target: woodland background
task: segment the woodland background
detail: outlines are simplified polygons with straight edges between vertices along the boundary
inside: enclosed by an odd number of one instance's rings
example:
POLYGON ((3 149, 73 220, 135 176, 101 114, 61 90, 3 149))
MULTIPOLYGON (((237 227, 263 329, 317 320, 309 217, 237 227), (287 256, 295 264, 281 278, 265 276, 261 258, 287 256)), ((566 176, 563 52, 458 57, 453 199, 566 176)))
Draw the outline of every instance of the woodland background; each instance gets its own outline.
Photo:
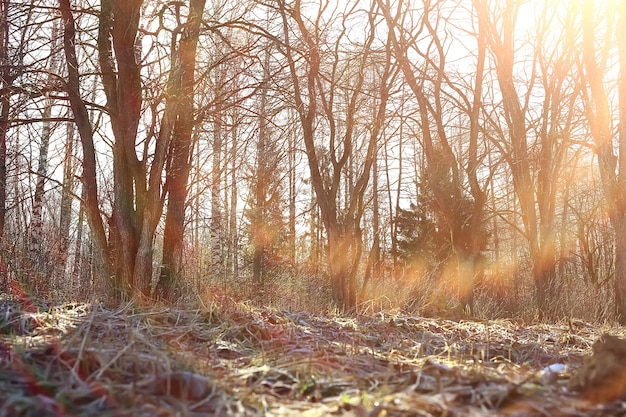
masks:
POLYGON ((578 317, 626 322, 626 103, 626 1, 468 0, 355 0, 351 1, 223 0, 158 1, 128 0, 1 0, 0 9, 0 283, 5 290, 55 300, 125 300, 136 297, 199 301, 213 297, 242 297, 287 308, 356 310, 400 308, 425 314, 470 313, 477 316, 578 317))

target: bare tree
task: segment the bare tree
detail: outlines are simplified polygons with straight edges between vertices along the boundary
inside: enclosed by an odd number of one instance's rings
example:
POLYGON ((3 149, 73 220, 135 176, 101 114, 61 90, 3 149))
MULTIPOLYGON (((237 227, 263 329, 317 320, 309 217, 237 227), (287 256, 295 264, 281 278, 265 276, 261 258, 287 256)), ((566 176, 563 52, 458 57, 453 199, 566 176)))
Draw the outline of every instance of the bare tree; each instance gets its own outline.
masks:
POLYGON ((343 55, 342 42, 347 39, 349 22, 358 12, 358 3, 345 3, 343 13, 330 10, 331 2, 322 2, 311 19, 304 15, 302 2, 298 0, 288 6, 285 1, 278 2, 283 24, 284 49, 293 88, 294 105, 299 116, 312 183, 327 237, 328 253, 328 266, 335 300, 341 309, 353 309, 357 302, 357 272, 362 250, 362 236, 361 223, 364 207, 364 194, 369 184, 375 152, 382 126, 395 68, 390 59, 385 60, 376 96, 377 102, 376 113, 366 139, 364 150, 363 163, 359 164, 360 172, 355 177, 353 190, 342 211, 338 200, 343 177, 354 154, 357 138, 359 134, 358 110, 366 92, 364 88, 366 68, 370 65, 376 33, 377 16, 374 4, 360 16, 366 27, 361 43, 352 45, 354 49, 343 55), (324 176, 320 160, 320 140, 322 133, 328 136, 323 142, 331 164, 331 172, 324 176), (324 21, 337 22, 338 33, 331 46, 324 41, 330 37, 330 24, 324 21), (302 44, 296 44, 294 38, 302 39, 302 44), (326 129, 325 134, 321 129, 320 122, 326 129), (322 17, 328 12, 331 18, 322 17), (338 102, 343 94, 344 102, 338 102), (304 67, 297 65, 303 61, 304 67))
POLYGON ((55 22, 52 29, 51 54, 48 67, 50 72, 47 77, 43 100, 42 123, 36 174, 35 187, 32 204, 29 243, 29 255, 34 281, 30 282, 38 288, 38 293, 43 293, 52 289, 50 280, 54 279, 54 275, 49 257, 53 251, 49 249, 43 252, 44 228, 43 208, 45 188, 49 162, 48 153, 55 125, 50 121, 55 101, 49 96, 58 89, 57 77, 61 72, 61 60, 59 54, 60 26, 55 22))
MULTIPOLYGON (((188 143, 193 115, 191 108, 192 97, 171 98, 172 102, 166 112, 159 134, 141 142, 138 137, 143 102, 140 72, 142 68, 139 29, 139 24, 142 14, 142 1, 117 2, 102 0, 99 18, 98 53, 102 84, 106 98, 106 107, 113 136, 113 200, 107 235, 99 204, 94 137, 85 102, 81 95, 80 75, 75 43, 75 23, 69 0, 59 0, 64 23, 64 45, 68 74, 67 89, 83 149, 83 184, 85 211, 97 250, 103 260, 106 276, 113 277, 113 291, 116 296, 126 297, 139 293, 148 294, 150 289, 155 231, 162 214, 167 189, 162 182, 163 172, 169 157, 168 169, 176 169, 172 207, 178 203, 180 187, 185 191, 189 159, 188 143)), ((194 14, 189 16, 194 24, 187 27, 181 23, 181 31, 172 41, 185 52, 194 52, 200 16, 204 2, 193 2, 194 14)), ((193 85, 194 56, 175 57, 169 85, 189 90, 193 85)))
POLYGON ((68 73, 67 80, 67 90, 68 96, 81 142, 83 153, 82 163, 83 205, 94 243, 103 261, 104 275, 110 277, 113 273, 113 269, 110 263, 110 252, 108 247, 104 224, 99 209, 96 160, 93 132, 87 108, 81 96, 80 77, 76 48, 76 27, 69 0, 59 0, 59 9, 63 18, 64 26, 63 44, 68 73))
POLYGON ((557 26, 555 10, 544 6, 533 45, 534 55, 520 61, 516 57, 516 26, 520 3, 508 0, 499 8, 490 6, 488 1, 478 0, 473 3, 478 17, 478 24, 483 27, 488 47, 493 59, 495 74, 502 99, 501 107, 502 117, 491 122, 501 140, 497 144, 508 165, 519 206, 523 228, 523 234, 528 242, 536 293, 536 300, 540 315, 550 312, 555 283, 555 217, 558 180, 569 143, 567 134, 572 128, 571 118, 575 95, 567 81, 573 64, 571 42, 571 21, 557 26), (556 48, 547 43, 548 29, 555 26, 561 29, 562 47, 556 48), (537 118, 530 117, 534 104, 531 97, 539 90, 545 97, 537 118), (530 74, 523 87, 516 82, 515 66, 525 66, 530 74), (529 136, 529 131, 537 125, 537 130, 534 138, 529 136), (553 51, 550 56, 545 56, 549 48, 553 51), (504 126, 497 127, 503 120, 504 126))
POLYGON ((417 104, 419 115, 419 131, 427 168, 425 183, 435 202, 431 206, 442 220, 439 226, 445 228, 450 236, 451 258, 447 261, 454 266, 460 300, 464 307, 471 309, 473 304, 474 277, 477 273, 477 260, 484 245, 485 238, 483 213, 486 200, 486 182, 481 185, 477 173, 482 156, 479 152, 480 116, 482 108, 482 87, 485 56, 485 41, 483 31, 477 34, 478 48, 474 86, 465 91, 453 80, 452 75, 446 66, 446 38, 441 35, 447 31, 442 26, 449 24, 450 17, 442 3, 424 1, 421 17, 418 21, 407 20, 409 4, 399 1, 394 10, 389 2, 379 1, 391 34, 391 47, 417 104), (467 151, 456 152, 452 137, 454 133, 449 125, 451 117, 458 114, 467 118, 469 127, 467 151), (469 185, 469 194, 465 190, 465 177, 469 185), (419 40, 424 36, 429 40, 425 44, 419 40), (421 58, 417 63, 410 56, 417 56, 421 58))
MULTIPOLYGON (((222 158, 223 138, 224 132, 222 120, 223 114, 221 99, 216 102, 213 124, 212 158, 211 181, 211 223, 210 227, 211 245, 211 273, 218 277, 222 275, 222 264, 223 260, 222 247, 222 220, 223 216, 222 209, 222 204, 220 194, 222 183, 222 158)), ((217 85, 222 84, 219 79, 217 85)), ((221 96, 220 92, 217 96, 221 96)))
MULTIPOLYGON (((178 45, 173 50, 172 63, 168 84, 168 99, 160 135, 171 137, 168 151, 171 161, 167 171, 166 190, 168 194, 168 200, 163 241, 163 252, 162 271, 159 283, 164 297, 172 299, 176 282, 181 276, 182 253, 185 221, 185 211, 187 204, 187 184, 191 167, 192 149, 192 134, 195 122, 194 107, 194 88, 196 84, 194 73, 196 63, 197 47, 201 22, 206 0, 193 0, 189 6, 189 14, 185 23, 178 22, 180 31, 173 33, 172 45, 178 45)), ((156 188, 160 179, 151 177, 156 188)))
POLYGON ((11 6, 10 0, 1 0, 0 5, 0 74, 1 86, 3 91, 0 97, 0 201, 0 242, 4 235, 4 231, 6 207, 6 166, 7 150, 6 139, 9 126, 10 104, 10 87, 16 76, 12 70, 9 61, 9 13, 11 6))
POLYGON ((268 244, 269 233, 268 192, 271 186, 271 170, 275 165, 270 158, 270 134, 268 126, 268 86, 270 75, 269 62, 271 46, 265 52, 265 56, 263 60, 263 82, 260 94, 258 116, 258 136, 255 173, 252 186, 254 193, 254 205, 251 211, 251 237, 253 249, 253 279, 257 282, 262 282, 264 271, 264 259, 268 244))
POLYGON ((626 1, 619 1, 617 28, 619 63, 619 76, 618 89, 619 105, 618 134, 619 170, 617 176, 617 189, 615 194, 611 194, 612 220, 616 232, 615 251, 615 288, 617 317, 621 324, 626 324, 626 256, 623 256, 626 252, 626 1))
POLYGON ((610 220, 614 230, 615 260, 615 301, 618 320, 621 324, 626 324, 626 259, 623 255, 626 251, 626 111, 626 81, 624 80, 626 72, 626 42, 624 38, 623 26, 626 22, 626 2, 620 1, 618 9, 600 9, 606 20, 602 21, 606 26, 604 42, 597 42, 596 37, 597 29, 595 21, 597 8, 595 2, 586 0, 581 10, 582 18, 582 46, 584 75, 588 87, 582 91, 591 135, 593 139, 604 193, 608 208, 610 220), (607 62, 615 28, 617 22, 617 41, 620 76, 618 87, 619 113, 617 136, 615 141, 612 129, 612 117, 608 94, 604 85, 604 78, 608 69, 607 62), (596 45, 601 46, 598 51, 596 45))
POLYGON ((74 197, 74 191, 76 171, 76 155, 74 154, 76 146, 75 143, 74 124, 68 124, 66 132, 66 137, 63 168, 63 175, 59 216, 59 246, 61 270, 65 270, 68 257, 68 251, 71 243, 70 236, 70 229, 72 221, 72 204, 74 197))

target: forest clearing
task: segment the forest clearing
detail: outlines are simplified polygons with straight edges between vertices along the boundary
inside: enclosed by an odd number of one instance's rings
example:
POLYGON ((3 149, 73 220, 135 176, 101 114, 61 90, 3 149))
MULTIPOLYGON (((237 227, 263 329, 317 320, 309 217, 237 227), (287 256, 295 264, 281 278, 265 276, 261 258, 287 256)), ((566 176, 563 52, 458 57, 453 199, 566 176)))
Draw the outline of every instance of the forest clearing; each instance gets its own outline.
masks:
POLYGON ((624 402, 611 401, 624 395, 626 346, 610 338, 594 346, 597 356, 580 371, 585 357, 590 357, 593 344, 605 333, 625 337, 624 328, 593 325, 582 321, 526 325, 508 320, 446 320, 385 313, 347 317, 281 311, 235 302, 186 311, 156 306, 148 308, 129 304, 113 311, 98 305, 66 304, 39 311, 33 304, 4 298, 0 304, 0 416, 146 416, 348 416, 361 417, 406 416, 611 416, 624 414, 624 402))

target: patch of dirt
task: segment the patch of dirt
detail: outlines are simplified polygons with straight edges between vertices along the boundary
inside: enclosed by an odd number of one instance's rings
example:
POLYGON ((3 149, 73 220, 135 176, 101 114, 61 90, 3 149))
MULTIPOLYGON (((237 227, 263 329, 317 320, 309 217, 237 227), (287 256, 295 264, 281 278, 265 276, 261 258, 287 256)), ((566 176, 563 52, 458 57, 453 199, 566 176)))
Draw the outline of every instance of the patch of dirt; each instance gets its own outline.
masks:
POLYGON ((67 304, 43 310, 17 300, 5 298, 0 299, 0 417, 9 416, 326 416, 380 417, 385 416, 606 416, 626 413, 626 347, 624 330, 575 321, 553 325, 541 324, 524 326, 508 321, 456 321, 381 313, 359 317, 325 316, 257 308, 243 304, 217 305, 195 311, 153 306, 145 309, 133 303, 112 311, 99 305, 67 304))

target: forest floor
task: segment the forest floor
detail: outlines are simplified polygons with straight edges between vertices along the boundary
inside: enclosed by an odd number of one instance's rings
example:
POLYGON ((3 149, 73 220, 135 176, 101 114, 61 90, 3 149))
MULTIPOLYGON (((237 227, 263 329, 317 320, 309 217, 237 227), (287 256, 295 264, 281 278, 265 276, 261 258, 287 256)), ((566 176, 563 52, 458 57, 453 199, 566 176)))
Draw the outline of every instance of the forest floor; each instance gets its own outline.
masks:
POLYGON ((626 404, 620 401, 626 389, 626 365, 619 360, 626 357, 626 350, 618 339, 600 337, 606 333, 624 338, 626 332, 620 327, 606 327, 578 321, 555 324, 520 325, 510 321, 455 321, 382 313, 352 317, 335 315, 325 316, 260 308, 240 303, 190 310, 154 306, 144 309, 133 303, 112 311, 99 305, 66 304, 42 310, 26 300, 0 299, 0 416, 317 416, 609 416, 626 414, 626 404))

